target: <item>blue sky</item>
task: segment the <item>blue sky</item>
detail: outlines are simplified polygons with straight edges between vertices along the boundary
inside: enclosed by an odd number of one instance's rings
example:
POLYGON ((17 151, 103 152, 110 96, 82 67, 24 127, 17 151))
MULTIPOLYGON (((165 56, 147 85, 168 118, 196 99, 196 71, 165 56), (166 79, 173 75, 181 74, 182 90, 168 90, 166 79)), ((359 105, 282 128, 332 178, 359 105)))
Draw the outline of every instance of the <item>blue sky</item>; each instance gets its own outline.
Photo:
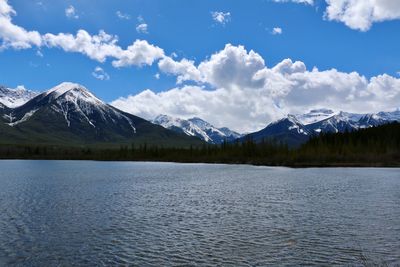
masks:
MULTIPOLYGON (((28 31, 36 31, 42 35, 47 34, 69 33, 74 35, 82 29, 92 36, 104 30, 107 34, 118 36, 117 45, 124 50, 138 39, 163 50, 164 55, 178 62, 183 58, 194 61, 192 65, 197 66, 211 56, 223 50, 226 44, 231 44, 235 47, 242 45, 247 52, 254 50, 265 62, 266 68, 272 68, 287 58, 303 62, 310 72, 314 66, 320 71, 335 69, 343 73, 355 72, 368 79, 385 73, 396 80, 400 69, 400 37, 398 33, 400 28, 400 13, 390 14, 379 12, 366 23, 362 13, 356 22, 346 17, 341 17, 333 12, 327 15, 328 5, 324 0, 315 1, 307 0, 308 3, 293 3, 298 1, 281 3, 265 0, 244 1, 216 0, 189 1, 173 0, 97 0, 96 2, 87 0, 73 1, 38 0, 33 1, 15 0, 1 1, 14 9, 16 13, 9 16, 11 23, 28 31), (223 21, 218 21, 214 12, 221 12, 223 21), (141 24, 145 24, 144 28, 136 29, 141 24)), ((85 53, 63 50, 61 45, 37 45, 30 43, 29 47, 17 47, 6 43, 0 53, 0 83, 12 87, 23 85, 27 88, 42 91, 65 81, 70 81, 80 83, 91 89, 100 98, 109 102, 121 97, 136 96, 148 88, 155 94, 168 91, 172 88, 183 88, 187 86, 198 86, 206 90, 225 88, 223 84, 204 79, 187 79, 184 83, 176 84, 176 78, 183 73, 159 68, 158 63, 161 57, 156 57, 151 64, 130 64, 117 67, 113 66, 113 57, 106 57, 104 62, 88 57, 85 53), (102 79, 96 79, 94 73, 97 67, 102 79)), ((263 123, 277 116, 279 112, 268 110, 268 115, 259 120, 263 123)), ((181 114, 170 111, 171 115, 182 116, 197 115, 186 110, 181 114)), ((274 98, 273 104, 279 107, 284 105, 274 98)), ((374 101, 374 108, 385 108, 374 101)), ((393 1, 390 11, 399 6, 393 1)), ((320 106, 322 101, 317 102, 309 106, 320 106)), ((133 110, 141 115, 146 116, 141 110, 133 110)), ((215 123, 222 124, 220 120, 214 119, 215 123)), ((356 4, 357 0, 347 0, 356 4)), ((336 109, 337 103, 330 106, 336 109)), ((283 112, 290 111, 287 107, 283 112)), ((382 4, 382 9, 387 7, 382 4)))

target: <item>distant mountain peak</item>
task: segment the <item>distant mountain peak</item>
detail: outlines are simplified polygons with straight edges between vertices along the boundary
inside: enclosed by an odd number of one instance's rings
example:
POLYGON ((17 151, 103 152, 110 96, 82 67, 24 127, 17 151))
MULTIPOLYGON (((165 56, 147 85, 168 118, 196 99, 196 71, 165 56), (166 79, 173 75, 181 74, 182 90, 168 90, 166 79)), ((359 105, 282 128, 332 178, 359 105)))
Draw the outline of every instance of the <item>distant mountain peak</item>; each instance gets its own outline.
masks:
POLYGON ((306 125, 314 123, 328 118, 333 116, 337 113, 330 109, 322 108, 318 109, 314 109, 304 114, 301 114, 295 115, 296 119, 303 124, 306 125))
POLYGON ((160 125, 168 129, 183 133, 190 136, 195 136, 209 143, 217 144, 221 143, 225 140, 232 141, 241 137, 242 135, 231 130, 225 127, 221 128, 215 127, 206 121, 198 117, 194 117, 186 120, 184 119, 176 118, 166 115, 158 115, 153 121, 153 123, 160 125))
POLYGON ((107 104, 98 98, 93 94, 85 87, 79 84, 75 83, 68 82, 64 82, 49 90, 42 94, 43 97, 49 97, 58 101, 65 101, 75 103, 80 102, 84 102, 92 104, 96 106, 107 106, 107 104))
POLYGON ((14 89, 5 87, 6 86, 0 86, 0 103, 4 106, 5 106, 9 108, 14 108, 22 105, 29 101, 31 99, 38 95, 38 93, 33 91, 28 90, 23 87, 18 87, 14 89))

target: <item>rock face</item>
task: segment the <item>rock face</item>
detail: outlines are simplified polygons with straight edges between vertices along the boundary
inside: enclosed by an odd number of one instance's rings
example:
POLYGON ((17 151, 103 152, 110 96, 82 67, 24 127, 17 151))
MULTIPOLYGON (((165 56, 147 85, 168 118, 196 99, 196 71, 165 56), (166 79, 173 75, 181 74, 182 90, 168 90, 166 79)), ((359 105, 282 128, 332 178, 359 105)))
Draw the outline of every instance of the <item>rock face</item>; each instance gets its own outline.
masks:
POLYGON ((242 135, 227 128, 226 127, 220 128, 215 127, 209 123, 199 118, 192 118, 187 120, 176 118, 170 116, 164 115, 158 115, 153 121, 153 123, 163 126, 165 128, 181 133, 183 133, 189 136, 195 136, 209 143, 214 144, 220 144, 225 141, 230 142, 237 139, 241 137, 242 135))
POLYGON ((69 83, 63 83, 43 93, 36 96, 21 106, 11 109, 7 109, 2 116, 3 123, 13 130, 8 131, 29 142, 50 142, 55 143, 64 142, 77 144, 98 143, 132 143, 130 142, 167 143, 183 145, 191 143, 198 144, 202 141, 187 136, 170 131, 131 114, 126 113, 105 103, 92 94, 89 90, 79 84, 69 83))

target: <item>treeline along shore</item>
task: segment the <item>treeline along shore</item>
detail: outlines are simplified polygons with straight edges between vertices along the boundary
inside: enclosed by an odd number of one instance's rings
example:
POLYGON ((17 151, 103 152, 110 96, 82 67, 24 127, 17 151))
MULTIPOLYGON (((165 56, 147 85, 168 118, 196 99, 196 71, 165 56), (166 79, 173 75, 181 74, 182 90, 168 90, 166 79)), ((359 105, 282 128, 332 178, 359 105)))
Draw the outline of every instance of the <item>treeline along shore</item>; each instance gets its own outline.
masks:
POLYGON ((284 144, 276 143, 272 140, 266 140, 256 144, 251 139, 241 142, 224 143, 220 145, 212 145, 206 144, 194 146, 177 148, 149 145, 145 143, 137 144, 133 143, 106 147, 99 145, 84 146, 36 145, 26 144, 22 145, 4 144, 0 146, 0 159, 37 159, 120 161, 153 161, 195 163, 213 163, 246 164, 277 166, 302 167, 358 166, 367 167, 400 167, 400 123, 393 123, 380 126, 364 129, 358 131, 341 133, 328 133, 310 138, 308 142, 296 148, 290 148, 284 144))

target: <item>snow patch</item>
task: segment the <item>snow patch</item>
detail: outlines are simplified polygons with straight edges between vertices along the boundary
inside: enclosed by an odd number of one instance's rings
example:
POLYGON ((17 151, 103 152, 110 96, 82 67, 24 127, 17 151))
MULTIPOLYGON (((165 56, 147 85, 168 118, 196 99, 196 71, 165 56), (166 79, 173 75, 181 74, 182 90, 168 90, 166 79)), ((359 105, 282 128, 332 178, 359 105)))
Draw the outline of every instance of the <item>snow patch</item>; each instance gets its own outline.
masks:
POLYGON ((38 109, 35 109, 30 111, 25 114, 24 115, 20 120, 14 122, 8 123, 8 125, 13 127, 14 126, 26 121, 34 115, 37 110, 38 109))

